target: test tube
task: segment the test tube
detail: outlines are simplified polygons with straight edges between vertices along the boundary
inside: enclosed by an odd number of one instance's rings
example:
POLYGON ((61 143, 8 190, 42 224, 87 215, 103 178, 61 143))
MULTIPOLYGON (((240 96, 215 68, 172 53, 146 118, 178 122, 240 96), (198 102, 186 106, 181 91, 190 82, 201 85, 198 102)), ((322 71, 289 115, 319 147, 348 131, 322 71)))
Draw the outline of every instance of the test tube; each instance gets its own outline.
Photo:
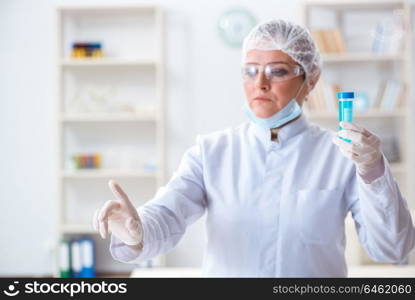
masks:
MULTIPOLYGON (((352 122, 353 120, 353 106, 354 92, 338 92, 337 95, 338 100, 338 104, 339 122, 352 122)), ((351 144, 351 140, 340 137, 339 138, 351 144)), ((339 130, 343 130, 344 128, 339 125, 339 130)))

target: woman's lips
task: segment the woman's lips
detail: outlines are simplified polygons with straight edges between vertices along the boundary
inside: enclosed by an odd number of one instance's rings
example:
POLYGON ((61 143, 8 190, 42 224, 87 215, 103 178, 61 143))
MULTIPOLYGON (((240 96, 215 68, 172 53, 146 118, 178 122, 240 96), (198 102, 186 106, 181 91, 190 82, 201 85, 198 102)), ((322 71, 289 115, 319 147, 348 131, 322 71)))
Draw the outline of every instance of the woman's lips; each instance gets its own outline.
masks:
POLYGON ((271 99, 263 97, 257 97, 255 98, 254 99, 254 100, 263 101, 271 101, 271 99))

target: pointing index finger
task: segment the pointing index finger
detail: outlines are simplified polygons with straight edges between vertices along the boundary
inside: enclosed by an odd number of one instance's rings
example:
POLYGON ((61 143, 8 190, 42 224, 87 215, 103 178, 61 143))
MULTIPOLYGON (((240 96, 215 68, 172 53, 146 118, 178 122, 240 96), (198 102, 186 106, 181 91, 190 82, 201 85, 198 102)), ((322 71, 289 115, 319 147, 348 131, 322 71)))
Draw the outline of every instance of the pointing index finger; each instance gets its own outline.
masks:
POLYGON ((114 181, 115 180, 110 180, 109 183, 108 183, 111 190, 116 197, 120 200, 127 202, 129 202, 129 199, 127 195, 122 189, 119 185, 119 184, 114 181))

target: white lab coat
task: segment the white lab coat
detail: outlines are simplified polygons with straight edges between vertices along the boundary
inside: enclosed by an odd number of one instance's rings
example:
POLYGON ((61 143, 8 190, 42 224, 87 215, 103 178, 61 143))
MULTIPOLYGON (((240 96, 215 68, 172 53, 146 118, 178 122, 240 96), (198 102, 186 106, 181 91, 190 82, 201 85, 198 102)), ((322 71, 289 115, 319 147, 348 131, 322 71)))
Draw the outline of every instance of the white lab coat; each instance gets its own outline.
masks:
POLYGON ((347 277, 347 268, 345 260, 345 217, 351 210, 360 241, 370 257, 376 261, 389 262, 401 262, 415 245, 415 231, 406 201, 402 196, 384 157, 385 169, 383 176, 367 184, 357 173, 354 163, 343 156, 331 140, 334 134, 311 123, 303 116, 280 129, 278 142, 271 141, 270 132, 248 121, 235 128, 198 136, 196 144, 185 153, 178 169, 168 183, 157 192, 154 198, 137 209, 144 226, 144 248, 138 256, 127 246, 113 235, 111 239, 110 251, 114 259, 128 263, 140 262, 169 251, 178 243, 188 226, 207 212, 207 243, 203 263, 203 275, 211 277, 347 277))

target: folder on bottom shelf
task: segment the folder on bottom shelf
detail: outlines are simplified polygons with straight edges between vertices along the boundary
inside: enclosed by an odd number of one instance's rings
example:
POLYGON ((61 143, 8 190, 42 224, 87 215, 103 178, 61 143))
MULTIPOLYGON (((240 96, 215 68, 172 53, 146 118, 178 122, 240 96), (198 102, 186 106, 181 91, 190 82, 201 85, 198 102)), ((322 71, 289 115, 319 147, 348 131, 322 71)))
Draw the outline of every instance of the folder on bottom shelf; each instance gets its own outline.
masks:
POLYGON ((62 278, 67 278, 71 277, 71 257, 70 243, 67 241, 62 240, 59 244, 59 276, 62 278))
POLYGON ((77 278, 81 277, 82 266, 81 255, 81 251, 80 244, 79 240, 73 240, 71 243, 71 263, 72 277, 77 278))
POLYGON ((90 238, 83 238, 81 239, 73 240, 71 243, 71 266, 72 276, 75 278, 90 278, 95 277, 95 248, 94 241, 90 238))
POLYGON ((86 278, 90 278, 95 277, 95 250, 94 241, 89 238, 85 238, 81 240, 80 239, 81 259, 81 276, 79 277, 86 278))

